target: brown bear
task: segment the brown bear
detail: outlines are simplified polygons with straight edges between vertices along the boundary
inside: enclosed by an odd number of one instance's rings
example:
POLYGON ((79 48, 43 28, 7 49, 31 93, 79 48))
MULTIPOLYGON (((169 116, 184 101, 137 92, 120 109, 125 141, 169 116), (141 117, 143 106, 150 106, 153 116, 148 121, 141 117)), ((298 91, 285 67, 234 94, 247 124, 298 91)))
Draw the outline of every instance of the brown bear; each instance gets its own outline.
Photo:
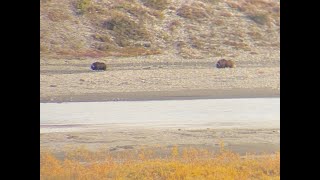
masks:
POLYGON ((106 64, 101 62, 94 62, 93 64, 92 62, 91 69, 94 70, 106 70, 106 64))
POLYGON ((218 61, 216 65, 217 68, 234 68, 235 67, 235 63, 233 62, 235 61, 222 59, 218 61))

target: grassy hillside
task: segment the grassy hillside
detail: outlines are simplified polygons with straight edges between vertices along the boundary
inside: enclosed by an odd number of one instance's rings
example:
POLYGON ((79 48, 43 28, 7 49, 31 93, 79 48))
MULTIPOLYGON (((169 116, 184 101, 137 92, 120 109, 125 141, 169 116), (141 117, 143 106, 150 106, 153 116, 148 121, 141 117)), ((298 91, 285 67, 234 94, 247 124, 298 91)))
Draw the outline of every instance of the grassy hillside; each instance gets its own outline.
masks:
POLYGON ((41 58, 94 58, 112 56, 135 56, 157 54, 174 54, 186 58, 207 58, 237 52, 247 51, 253 54, 258 53, 259 49, 279 51, 280 41, 280 0, 274 0, 58 0, 40 0, 40 52, 41 58))

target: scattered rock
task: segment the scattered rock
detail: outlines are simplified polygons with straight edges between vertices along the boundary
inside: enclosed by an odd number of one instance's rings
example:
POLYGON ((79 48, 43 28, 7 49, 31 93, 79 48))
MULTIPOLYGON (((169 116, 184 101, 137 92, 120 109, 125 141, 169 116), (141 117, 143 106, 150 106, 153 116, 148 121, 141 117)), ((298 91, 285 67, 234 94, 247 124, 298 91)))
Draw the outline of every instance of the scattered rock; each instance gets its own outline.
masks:
POLYGON ((149 43, 145 43, 144 46, 145 47, 149 48, 150 46, 151 48, 151 44, 149 43))

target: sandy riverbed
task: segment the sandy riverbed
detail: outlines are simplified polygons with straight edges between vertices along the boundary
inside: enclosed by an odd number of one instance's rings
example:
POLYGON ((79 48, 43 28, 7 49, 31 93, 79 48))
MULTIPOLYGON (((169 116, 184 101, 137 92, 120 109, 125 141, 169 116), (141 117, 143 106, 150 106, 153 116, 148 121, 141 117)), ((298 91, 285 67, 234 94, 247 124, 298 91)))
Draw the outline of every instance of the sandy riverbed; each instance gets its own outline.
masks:
MULTIPOLYGON (((279 51, 271 53, 251 55, 243 53, 233 59, 236 63, 237 67, 233 69, 215 69, 215 63, 221 58, 201 59, 180 59, 172 55, 136 57, 73 60, 55 59, 40 59, 40 103, 86 102, 129 101, 164 100, 226 99, 231 98, 280 98, 280 68, 279 51), (108 66, 108 70, 103 72, 94 72, 89 69, 90 64, 95 61, 105 62, 108 66)), ((70 118, 52 120, 56 123, 41 124, 40 135, 41 151, 48 148, 63 151, 64 147, 84 145, 93 149, 103 148, 111 151, 132 150, 146 146, 152 148, 159 146, 168 147, 175 145, 183 147, 189 146, 211 148, 218 148, 221 140, 225 142, 226 147, 237 152, 272 152, 280 149, 280 127, 272 125, 267 121, 263 122, 255 121, 260 126, 243 126, 224 128, 220 126, 212 126, 208 123, 198 127, 194 124, 172 123, 176 126, 155 126, 151 123, 140 126, 126 126, 117 124, 99 125, 84 125, 80 123, 59 124, 58 122, 69 121, 70 118)), ((279 115, 280 107, 275 114, 261 113, 261 117, 279 115)), ((279 125, 280 119, 274 118, 272 122, 279 125)), ((42 112, 41 117, 48 115, 42 112)), ((255 120, 261 120, 258 115, 255 120)))
POLYGON ((252 152, 256 153, 277 151, 280 147, 280 98, 243 98, 241 99, 210 99, 202 100, 138 101, 102 102, 62 103, 42 103, 40 119, 41 149, 49 148, 58 152, 70 146, 85 146, 90 149, 95 150, 102 148, 112 151, 132 150, 141 148, 142 147, 153 148, 157 146, 164 147, 171 147, 176 145, 179 147, 196 147, 212 149, 219 149, 222 140, 227 148, 238 153, 252 152))
POLYGON ((154 56, 146 57, 91 59, 79 60, 65 60, 61 59, 53 60, 41 60, 40 77, 40 102, 66 102, 89 101, 130 100, 174 99, 207 98, 228 98, 251 97, 275 97, 280 95, 280 67, 279 54, 275 53, 270 55, 258 56, 240 56, 235 59, 237 67, 233 69, 216 69, 215 64, 220 58, 204 59, 184 59, 168 56, 154 56), (90 64, 95 61, 105 62, 108 67, 107 71, 99 72, 94 72, 90 70, 90 64))

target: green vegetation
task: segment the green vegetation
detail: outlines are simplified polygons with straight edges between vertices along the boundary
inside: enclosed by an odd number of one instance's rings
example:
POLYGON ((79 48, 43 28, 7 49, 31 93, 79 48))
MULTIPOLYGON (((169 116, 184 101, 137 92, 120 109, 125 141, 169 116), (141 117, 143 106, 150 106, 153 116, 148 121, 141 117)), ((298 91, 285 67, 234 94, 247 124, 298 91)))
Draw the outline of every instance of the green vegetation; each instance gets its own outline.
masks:
POLYGON ((78 0, 76 8, 77 8, 78 12, 78 13, 82 14, 86 13, 91 6, 91 0, 78 0))

